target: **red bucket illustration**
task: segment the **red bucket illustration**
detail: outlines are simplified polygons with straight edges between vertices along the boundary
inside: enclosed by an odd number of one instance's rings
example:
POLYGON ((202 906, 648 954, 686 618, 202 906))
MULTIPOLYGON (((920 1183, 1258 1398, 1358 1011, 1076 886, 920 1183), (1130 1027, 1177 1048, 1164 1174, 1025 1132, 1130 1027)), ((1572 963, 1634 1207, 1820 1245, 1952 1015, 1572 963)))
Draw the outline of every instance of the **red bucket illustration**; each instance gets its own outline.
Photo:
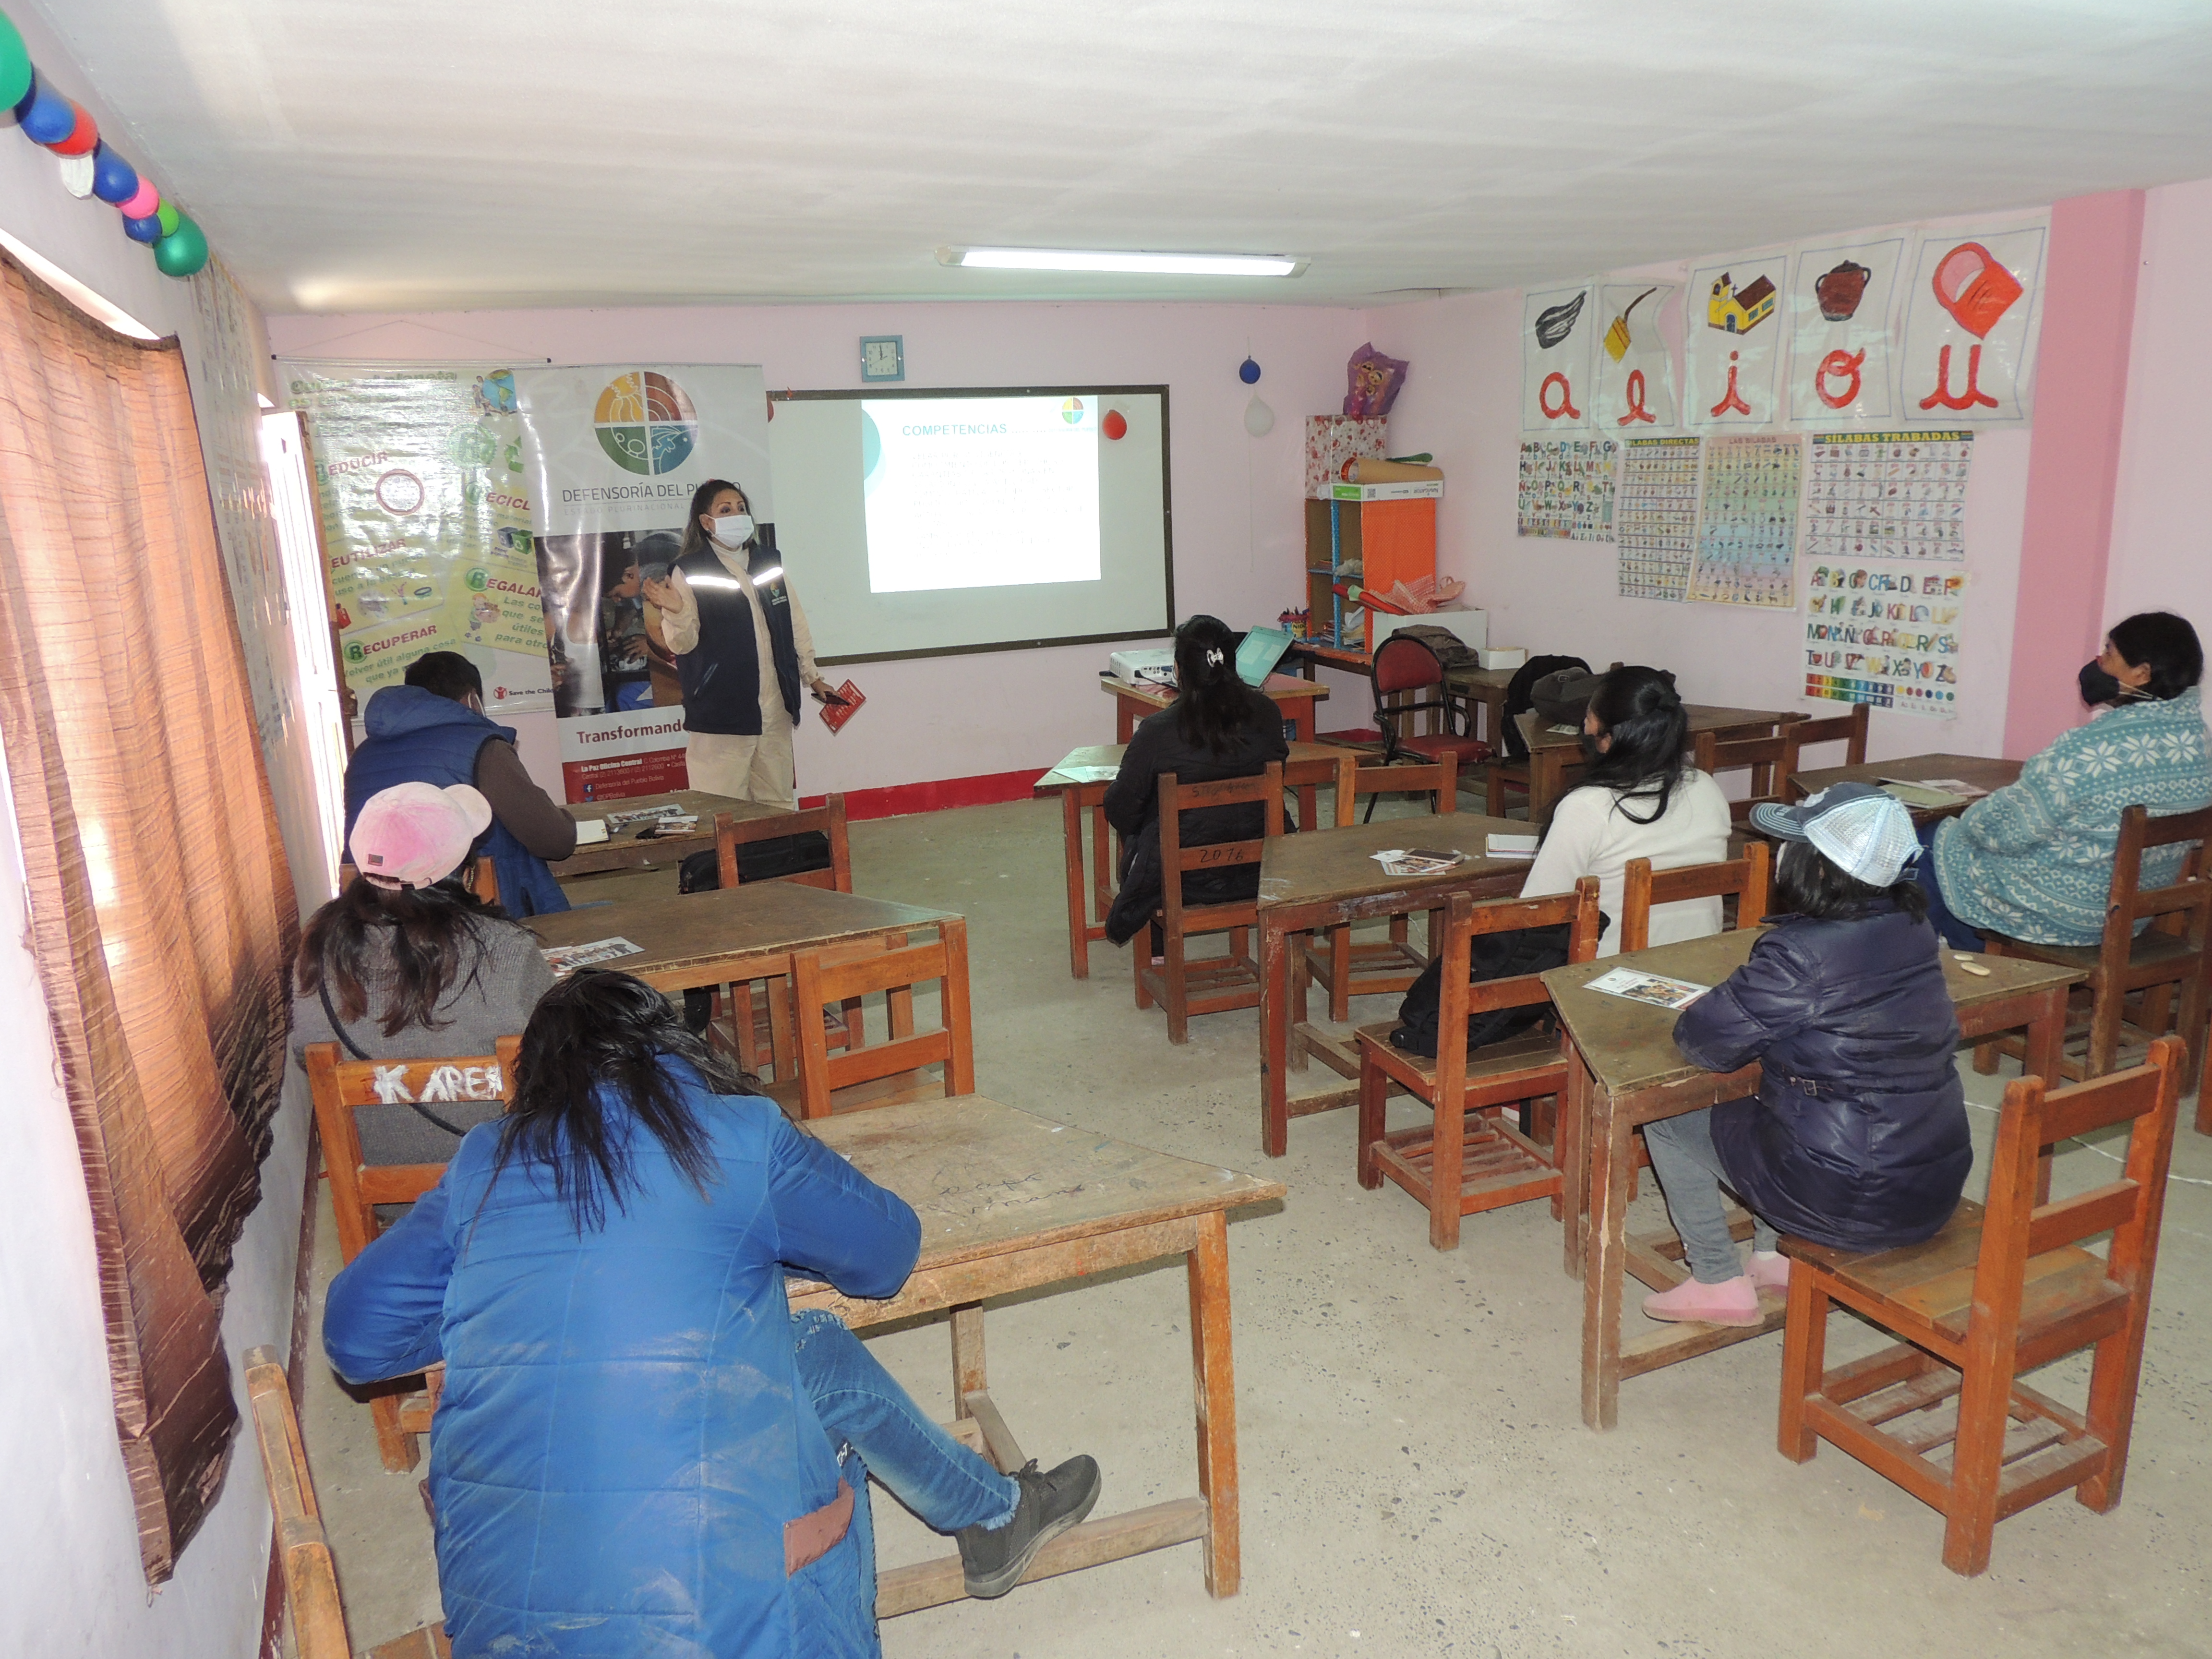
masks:
POLYGON ((1931 286, 1936 301, 1962 328, 1981 340, 2024 292, 2013 275, 1980 243, 1970 241, 1958 245, 1944 255, 1934 271, 1931 286))

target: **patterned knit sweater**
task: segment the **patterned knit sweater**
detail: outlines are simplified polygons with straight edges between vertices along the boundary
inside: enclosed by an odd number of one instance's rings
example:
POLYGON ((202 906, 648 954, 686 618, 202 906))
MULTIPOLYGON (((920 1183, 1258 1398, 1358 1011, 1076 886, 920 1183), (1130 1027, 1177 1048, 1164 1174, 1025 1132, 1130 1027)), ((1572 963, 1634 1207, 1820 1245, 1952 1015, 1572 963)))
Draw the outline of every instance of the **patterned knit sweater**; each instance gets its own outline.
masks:
MULTIPOLYGON (((2174 698, 2124 705, 2062 736, 2027 763, 2019 782, 1997 791, 1940 826, 1934 844, 1935 868, 1946 905, 1969 925, 2028 941, 2076 946, 2095 945, 2101 936, 2121 815, 2128 805, 2144 804, 2157 817, 2212 805, 2212 775, 2200 689, 2192 687, 2174 698)), ((2145 852, 2141 885, 2150 889, 2177 878, 2187 850, 2178 845, 2145 852)))

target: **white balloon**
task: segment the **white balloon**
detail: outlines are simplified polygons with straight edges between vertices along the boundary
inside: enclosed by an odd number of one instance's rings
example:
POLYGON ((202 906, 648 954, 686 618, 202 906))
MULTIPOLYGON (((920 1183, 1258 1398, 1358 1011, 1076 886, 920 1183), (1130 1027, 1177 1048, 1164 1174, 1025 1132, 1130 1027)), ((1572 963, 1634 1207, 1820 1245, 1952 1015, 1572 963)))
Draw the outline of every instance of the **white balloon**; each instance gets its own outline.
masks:
POLYGON ((81 199, 88 198, 93 193, 96 159, 90 152, 81 155, 58 157, 63 185, 70 195, 81 199))
POLYGON ((1248 403, 1243 419, 1246 430, 1253 437, 1261 437, 1270 432, 1275 422, 1274 411, 1255 393, 1248 403))

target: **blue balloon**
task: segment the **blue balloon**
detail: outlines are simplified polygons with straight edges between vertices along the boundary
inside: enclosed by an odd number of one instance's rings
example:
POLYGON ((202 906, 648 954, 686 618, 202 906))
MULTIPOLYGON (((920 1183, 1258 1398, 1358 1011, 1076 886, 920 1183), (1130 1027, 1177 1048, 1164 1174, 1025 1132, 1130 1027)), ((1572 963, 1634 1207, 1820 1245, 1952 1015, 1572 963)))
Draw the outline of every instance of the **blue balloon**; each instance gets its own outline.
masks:
POLYGON ((157 241, 163 234, 159 213, 138 218, 126 218, 123 222, 127 235, 135 241, 149 244, 157 241))
POLYGON ((1241 380, 1247 385, 1255 384, 1261 376, 1261 368, 1249 356, 1240 367, 1238 371, 1241 380))
POLYGON ((135 168, 114 152, 102 141, 95 148, 93 192, 99 199, 112 204, 120 204, 137 192, 139 182, 135 168))
POLYGON ((26 137, 40 144, 47 146, 67 139, 76 126, 77 111, 67 98, 52 89, 42 80, 35 82, 27 98, 27 106, 20 104, 21 128, 26 137))

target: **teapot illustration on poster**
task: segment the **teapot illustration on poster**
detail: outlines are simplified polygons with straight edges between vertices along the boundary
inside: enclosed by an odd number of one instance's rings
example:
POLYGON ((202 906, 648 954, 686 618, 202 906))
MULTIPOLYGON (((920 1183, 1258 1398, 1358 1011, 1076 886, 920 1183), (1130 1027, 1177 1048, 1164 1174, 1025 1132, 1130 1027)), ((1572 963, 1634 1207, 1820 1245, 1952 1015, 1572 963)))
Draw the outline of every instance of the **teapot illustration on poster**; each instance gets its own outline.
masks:
POLYGON ((2042 284, 2048 237, 2047 218, 1943 235, 1923 235, 1908 283, 1899 376, 1899 414, 1907 425, 1943 427, 2023 424, 2032 416, 2033 369, 2039 332, 2042 284))

